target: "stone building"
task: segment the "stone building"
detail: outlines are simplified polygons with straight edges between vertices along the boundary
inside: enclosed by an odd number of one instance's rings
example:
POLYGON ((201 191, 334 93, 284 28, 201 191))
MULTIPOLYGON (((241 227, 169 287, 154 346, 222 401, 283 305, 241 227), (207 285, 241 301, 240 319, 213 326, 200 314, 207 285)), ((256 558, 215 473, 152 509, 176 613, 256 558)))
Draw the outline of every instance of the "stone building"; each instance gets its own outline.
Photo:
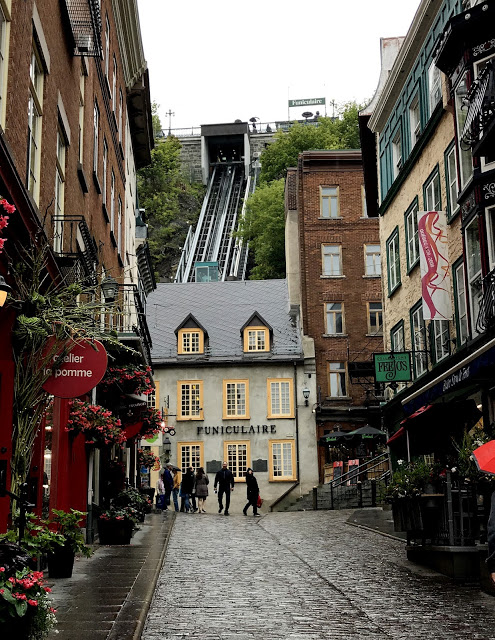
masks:
POLYGON ((367 217, 361 151, 345 150, 341 151, 308 151, 300 154, 297 168, 289 169, 286 184, 286 258, 291 304, 300 306, 304 339, 315 350, 317 395, 310 398, 317 422, 317 436, 322 445, 319 449, 320 480, 328 481, 332 476, 332 460, 324 437, 333 431, 350 431, 368 424, 379 429, 379 391, 373 384, 373 353, 382 351, 383 338, 382 331, 381 269, 378 219, 367 217))
POLYGON ((311 374, 313 362, 305 360, 299 334, 298 310, 290 308, 286 280, 238 281, 159 284, 148 300, 148 320, 153 341, 152 360, 159 393, 156 403, 168 417, 168 423, 177 433, 171 437, 171 461, 183 471, 190 465, 196 468, 203 466, 210 478, 210 494, 206 509, 215 512, 217 508, 213 495, 213 480, 224 459, 234 473, 236 485, 232 509, 238 512, 245 503, 244 481, 246 468, 252 467, 267 505, 275 508, 286 494, 293 497, 309 492, 317 481, 315 420, 305 394, 315 398, 315 378, 311 374))

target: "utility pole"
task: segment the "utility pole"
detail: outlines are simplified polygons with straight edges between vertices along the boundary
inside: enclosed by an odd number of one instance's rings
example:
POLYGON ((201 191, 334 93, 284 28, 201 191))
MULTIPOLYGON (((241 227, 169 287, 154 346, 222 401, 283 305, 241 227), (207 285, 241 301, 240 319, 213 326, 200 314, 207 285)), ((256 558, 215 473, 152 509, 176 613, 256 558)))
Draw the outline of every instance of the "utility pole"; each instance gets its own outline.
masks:
POLYGON ((172 112, 169 108, 169 110, 165 115, 169 117, 169 127, 168 134, 170 137, 171 133, 171 118, 176 115, 174 114, 176 113, 172 112))

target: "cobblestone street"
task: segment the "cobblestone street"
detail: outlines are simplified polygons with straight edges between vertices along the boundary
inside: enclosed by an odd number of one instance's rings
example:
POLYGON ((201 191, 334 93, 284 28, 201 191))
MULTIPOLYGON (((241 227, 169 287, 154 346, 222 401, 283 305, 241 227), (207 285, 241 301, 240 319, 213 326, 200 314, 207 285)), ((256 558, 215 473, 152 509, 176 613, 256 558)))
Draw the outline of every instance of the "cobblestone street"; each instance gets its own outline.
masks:
POLYGON ((271 513, 260 519, 235 514, 228 518, 216 514, 196 515, 178 514, 143 634, 143 640, 252 640, 324 640, 340 638, 447 639, 491 640, 495 638, 495 600, 475 587, 457 585, 441 575, 410 563, 406 560, 403 542, 345 523, 351 512, 319 512, 271 513))

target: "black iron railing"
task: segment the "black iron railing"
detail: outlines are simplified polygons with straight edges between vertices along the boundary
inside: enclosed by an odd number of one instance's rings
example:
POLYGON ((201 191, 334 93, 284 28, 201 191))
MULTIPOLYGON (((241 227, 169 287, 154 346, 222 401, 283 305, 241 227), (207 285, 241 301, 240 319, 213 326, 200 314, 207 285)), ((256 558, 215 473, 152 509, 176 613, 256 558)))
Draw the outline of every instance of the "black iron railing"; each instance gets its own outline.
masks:
POLYGON ((52 216, 53 240, 52 246, 55 254, 58 258, 64 273, 71 281, 75 282, 84 278, 88 279, 91 284, 96 285, 96 273, 95 268, 98 261, 97 247, 86 222, 82 215, 70 215, 68 216, 52 216))
POLYGON ((473 84, 470 92, 464 101, 467 108, 467 116, 461 136, 462 142, 471 147, 480 142, 489 124, 493 121, 495 114, 495 68, 494 61, 490 59, 473 84))
POLYGON ((73 56, 101 57, 102 50, 101 43, 101 33, 102 27, 99 0, 61 0, 63 10, 70 26, 74 47, 73 56))
POLYGON ((495 326, 495 268, 483 279, 482 286, 482 294, 479 312, 476 324, 476 329, 479 334, 495 326))
POLYGON ((330 482, 330 509, 344 508, 351 504, 358 508, 373 507, 384 503, 385 490, 390 478, 390 462, 388 453, 384 453, 354 468, 330 482))

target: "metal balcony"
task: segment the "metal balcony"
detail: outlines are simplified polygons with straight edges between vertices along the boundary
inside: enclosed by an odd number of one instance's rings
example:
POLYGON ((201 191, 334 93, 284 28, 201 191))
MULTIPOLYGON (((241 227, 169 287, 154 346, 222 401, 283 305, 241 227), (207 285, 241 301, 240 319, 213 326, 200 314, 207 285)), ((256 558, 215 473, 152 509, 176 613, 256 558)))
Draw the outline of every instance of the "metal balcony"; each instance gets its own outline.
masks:
POLYGON ((152 345, 151 336, 148 327, 146 317, 144 301, 144 294, 141 294, 136 284, 123 284, 119 286, 119 297, 117 305, 118 315, 115 319, 117 323, 117 332, 120 341, 127 343, 141 353, 146 364, 151 364, 151 349, 152 345))
POLYGON ((69 25, 74 47, 73 56, 100 57, 102 53, 101 36, 102 26, 99 0, 61 0, 62 10, 69 25))
POLYGON ((98 262, 97 248, 83 215, 73 215, 71 216, 52 216, 53 240, 53 249, 62 272, 70 283, 81 281, 86 279, 89 284, 96 285, 96 276, 95 267, 98 262))
POLYGON ((471 148, 473 155, 478 156, 491 155, 493 151, 493 143, 495 139, 495 67, 494 60, 490 60, 474 82, 465 102, 468 110, 464 127, 461 136, 462 142, 471 148))
POLYGON ((495 268, 483 279, 482 286, 482 294, 479 312, 476 324, 476 329, 479 334, 495 327, 495 268))

